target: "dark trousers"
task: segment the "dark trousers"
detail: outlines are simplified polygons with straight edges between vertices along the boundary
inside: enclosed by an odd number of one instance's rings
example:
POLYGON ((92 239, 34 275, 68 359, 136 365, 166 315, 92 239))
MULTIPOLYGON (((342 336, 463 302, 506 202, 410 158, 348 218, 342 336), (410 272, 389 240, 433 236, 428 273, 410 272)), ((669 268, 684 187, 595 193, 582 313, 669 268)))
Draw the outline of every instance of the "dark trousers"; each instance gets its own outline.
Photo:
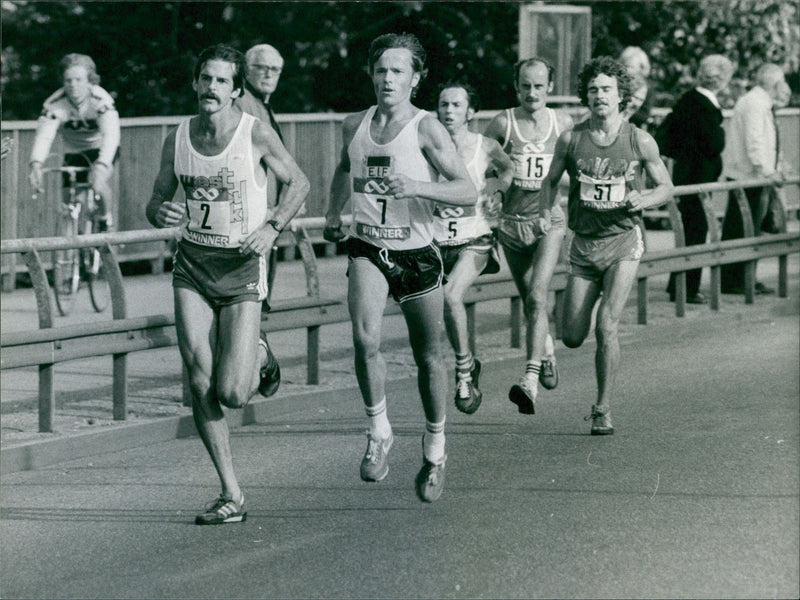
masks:
MULTIPOLYGON (((680 197, 678 204, 682 222, 687 246, 700 245, 705 243, 708 231, 708 226, 700 198, 696 194, 680 197)), ((699 291, 702 269, 698 268, 686 271, 686 290, 687 298, 696 295, 699 291)), ((675 295, 675 273, 671 273, 667 291, 671 295, 675 295)))
MULTIPOLYGON (((722 240, 739 239, 744 237, 744 221, 733 191, 729 195, 729 199, 724 220, 721 237, 722 240)), ((750 218, 754 224, 754 232, 756 236, 761 235, 761 228, 766 212, 767 207, 761 200, 763 188, 748 188, 744 190, 751 212, 750 218)), ((745 263, 736 263, 721 266, 721 291, 732 290, 744 287, 744 273, 745 263)))

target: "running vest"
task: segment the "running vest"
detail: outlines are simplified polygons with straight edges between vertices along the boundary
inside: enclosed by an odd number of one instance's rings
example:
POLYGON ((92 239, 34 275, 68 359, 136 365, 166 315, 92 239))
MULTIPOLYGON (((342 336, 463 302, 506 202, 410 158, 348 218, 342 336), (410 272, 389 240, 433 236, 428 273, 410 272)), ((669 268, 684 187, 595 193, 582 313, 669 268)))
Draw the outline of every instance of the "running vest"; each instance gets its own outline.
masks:
MULTIPOLYGON (((513 180, 503 204, 503 213, 522 217, 535 218, 539 217, 539 202, 542 183, 549 170, 555 150, 556 143, 560 133, 557 116, 553 109, 546 108, 550 123, 547 134, 540 140, 528 140, 521 135, 513 109, 506 109, 506 129, 503 148, 514 163, 514 173, 513 180)), ((553 212, 561 210, 557 202, 553 207, 553 212)))
POLYGON ((569 227, 578 234, 589 237, 605 237, 628 231, 641 223, 641 212, 630 213, 626 207, 625 196, 629 190, 644 190, 641 163, 642 154, 636 142, 636 127, 623 121, 616 139, 609 146, 599 146, 591 138, 589 131, 590 120, 588 119, 574 128, 567 155, 566 166, 570 179, 568 207, 569 227))
POLYGON ((455 245, 462 244, 481 236, 491 234, 491 227, 485 216, 483 209, 486 199, 483 194, 486 183, 485 173, 490 163, 488 154, 484 150, 482 134, 470 133, 476 144, 475 150, 469 160, 465 162, 468 173, 478 193, 478 201, 476 205, 470 206, 456 206, 436 204, 434 208, 434 239, 441 245, 455 245))
POLYGON ((353 221, 350 234, 376 246, 394 250, 404 250, 420 248, 430 244, 433 238, 433 202, 420 199, 399 199, 387 194, 383 179, 391 173, 403 174, 417 181, 432 182, 437 180, 438 174, 425 158, 420 148, 418 133, 419 122, 430 113, 421 110, 409 121, 395 138, 386 144, 376 144, 370 136, 370 124, 377 108, 373 106, 367 112, 359 126, 348 148, 350 164, 351 194, 353 221))
POLYGON ((265 224, 268 216, 266 182, 259 184, 256 175, 252 145, 252 128, 257 119, 243 112, 235 132, 227 147, 218 155, 206 156, 197 152, 191 144, 190 135, 190 118, 179 123, 175 140, 174 170, 184 192, 188 219, 183 228, 183 239, 205 246, 217 248, 235 248, 254 231, 265 224))

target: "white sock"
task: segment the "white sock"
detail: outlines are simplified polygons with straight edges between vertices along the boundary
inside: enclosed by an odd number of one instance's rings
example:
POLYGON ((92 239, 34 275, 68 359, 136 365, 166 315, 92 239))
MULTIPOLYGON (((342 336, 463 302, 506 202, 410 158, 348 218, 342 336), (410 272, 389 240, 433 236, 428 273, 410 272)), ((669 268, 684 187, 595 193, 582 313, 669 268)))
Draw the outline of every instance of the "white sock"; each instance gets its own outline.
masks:
MULTIPOLYGON (((526 363, 526 368, 525 377, 528 381, 538 385, 538 380, 541 367, 541 361, 531 360, 526 363)), ((535 390, 535 384, 534 387, 535 390)))
POLYGON ((554 342, 552 336, 548 333, 545 340, 545 353, 544 353, 546 357, 553 356, 554 354, 554 342))
POLYGON ((386 439, 390 437, 392 432, 391 426, 387 414, 387 405, 385 396, 376 406, 369 406, 365 405, 365 410, 370 422, 370 432, 381 439, 386 439))
POLYGON ((439 464, 444 460, 445 454, 445 438, 444 429, 445 421, 444 419, 439 423, 432 423, 426 420, 426 430, 423 439, 423 453, 425 458, 430 462, 435 464, 439 464))

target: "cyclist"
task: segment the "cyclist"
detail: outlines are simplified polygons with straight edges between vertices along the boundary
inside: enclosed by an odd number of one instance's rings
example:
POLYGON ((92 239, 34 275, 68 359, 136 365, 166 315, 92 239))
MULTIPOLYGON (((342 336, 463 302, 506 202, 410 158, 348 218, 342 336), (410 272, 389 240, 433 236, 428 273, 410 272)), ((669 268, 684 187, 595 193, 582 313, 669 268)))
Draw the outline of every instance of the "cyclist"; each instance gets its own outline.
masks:
MULTIPOLYGON (((38 191, 42 189, 43 179, 42 165, 49 153, 57 132, 61 129, 65 152, 63 164, 67 166, 91 166, 89 173, 79 173, 76 182, 90 184, 98 201, 97 211, 100 215, 100 230, 109 230, 112 226, 112 196, 110 180, 119 151, 120 135, 119 117, 112 96, 97 84, 100 80, 94 61, 87 55, 71 53, 63 57, 59 64, 64 86, 45 100, 42 113, 38 120, 37 130, 30 159, 30 182, 33 189, 38 191)), ((65 173, 63 185, 66 196, 69 180, 65 173)))

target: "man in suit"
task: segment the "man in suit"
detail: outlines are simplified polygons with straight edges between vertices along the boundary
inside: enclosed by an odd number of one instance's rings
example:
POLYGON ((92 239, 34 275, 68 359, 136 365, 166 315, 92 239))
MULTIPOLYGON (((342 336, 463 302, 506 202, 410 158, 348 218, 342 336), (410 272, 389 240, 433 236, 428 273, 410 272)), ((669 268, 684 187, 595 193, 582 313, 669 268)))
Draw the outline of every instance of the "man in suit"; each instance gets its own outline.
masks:
MULTIPOLYGON (((722 127, 723 117, 717 94, 727 87, 733 73, 733 64, 724 55, 708 55, 701 60, 697 74, 697 86, 682 96, 673 109, 670 126, 666 134, 670 139, 670 145, 674 150, 673 181, 675 186, 713 182, 717 180, 722 172, 722 152, 725 145, 725 133, 722 127)), ((705 243, 708 230, 708 225, 699 195, 688 195, 679 198, 678 205, 681 215, 687 246, 705 243)), ((706 304, 708 299, 699 291, 702 268, 686 271, 687 302, 691 304, 706 304)), ((671 301, 675 301, 675 273, 670 278, 667 290, 671 301)))

